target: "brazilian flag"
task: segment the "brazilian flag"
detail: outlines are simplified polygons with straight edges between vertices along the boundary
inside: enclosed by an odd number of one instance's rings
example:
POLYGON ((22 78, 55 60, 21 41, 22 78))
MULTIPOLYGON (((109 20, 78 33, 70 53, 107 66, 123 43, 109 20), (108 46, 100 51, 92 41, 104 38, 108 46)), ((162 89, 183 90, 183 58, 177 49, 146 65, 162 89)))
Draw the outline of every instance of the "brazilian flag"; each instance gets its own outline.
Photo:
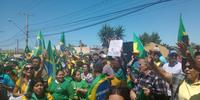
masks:
POLYGON ((147 54, 142 43, 138 37, 137 37, 135 33, 133 33, 133 53, 139 54, 138 57, 139 58, 144 58, 148 55, 147 54))

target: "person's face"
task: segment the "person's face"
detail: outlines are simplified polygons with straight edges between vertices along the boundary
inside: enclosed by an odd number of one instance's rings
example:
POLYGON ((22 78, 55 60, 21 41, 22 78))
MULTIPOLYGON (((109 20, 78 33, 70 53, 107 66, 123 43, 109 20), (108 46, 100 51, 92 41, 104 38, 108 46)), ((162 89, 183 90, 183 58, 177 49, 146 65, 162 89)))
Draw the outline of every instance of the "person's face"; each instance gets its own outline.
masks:
POLYGON ((28 64, 28 65, 25 66, 24 70, 26 75, 28 76, 32 76, 34 72, 33 70, 33 66, 28 64))
POLYGON ((88 72, 88 70, 87 65, 83 65, 83 70, 84 72, 88 72))
POLYGON ((32 63, 34 67, 38 67, 39 65, 39 60, 38 59, 34 59, 33 58, 32 63))
POLYGON ((140 65, 139 70, 141 72, 145 72, 147 70, 147 66, 145 60, 144 59, 140 59, 139 62, 139 67, 140 65))
POLYGON ((169 57, 169 62, 172 63, 176 62, 177 60, 177 54, 171 54, 167 57, 169 57))
POLYGON ((184 71, 186 75, 186 78, 193 81, 199 76, 199 72, 192 67, 192 66, 187 63, 185 67, 184 71))
POLYGON ((108 100, 123 100, 125 99, 121 96, 116 94, 113 94, 109 96, 108 100))
POLYGON ((38 82, 34 85, 33 89, 34 93, 36 93, 38 95, 42 95, 44 92, 44 86, 42 82, 38 82))
POLYGON ((63 71, 59 71, 57 75, 56 74, 56 78, 58 82, 62 82, 64 79, 64 72, 63 71))
POLYGON ((195 61, 198 63, 200 63, 200 55, 199 55, 195 57, 195 61))
POLYGON ((69 76, 70 74, 70 70, 69 69, 65 69, 65 76, 69 76))
POLYGON ((114 71, 115 70, 116 71, 121 67, 119 62, 116 60, 112 60, 110 63, 110 64, 114 71))
POLYGON ((98 55, 94 55, 93 57, 94 61, 96 61, 100 58, 99 57, 98 55))
POLYGON ((81 79, 81 76, 79 71, 77 71, 75 75, 75 79, 78 81, 82 80, 81 79))
POLYGON ((11 70, 5 70, 5 73, 9 75, 11 74, 11 70))

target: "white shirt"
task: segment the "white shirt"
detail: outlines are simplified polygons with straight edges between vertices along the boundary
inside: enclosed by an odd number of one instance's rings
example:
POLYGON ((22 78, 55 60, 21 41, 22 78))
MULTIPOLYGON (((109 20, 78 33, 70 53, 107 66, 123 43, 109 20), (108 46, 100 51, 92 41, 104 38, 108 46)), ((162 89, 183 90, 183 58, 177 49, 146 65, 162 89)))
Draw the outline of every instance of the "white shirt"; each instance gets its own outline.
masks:
MULTIPOLYGON (((178 74, 183 73, 182 68, 182 64, 180 62, 176 62, 178 63, 173 66, 169 66, 169 63, 165 63, 163 66, 163 69, 168 72, 174 74, 178 74)), ((171 91, 169 85, 170 84, 166 84, 168 88, 167 93, 168 91, 168 96, 171 96, 171 91)))
POLYGON ((182 68, 182 64, 179 62, 177 62, 177 64, 173 66, 169 66, 169 63, 165 63, 163 66, 163 68, 164 70, 173 74, 176 74, 183 73, 182 68))

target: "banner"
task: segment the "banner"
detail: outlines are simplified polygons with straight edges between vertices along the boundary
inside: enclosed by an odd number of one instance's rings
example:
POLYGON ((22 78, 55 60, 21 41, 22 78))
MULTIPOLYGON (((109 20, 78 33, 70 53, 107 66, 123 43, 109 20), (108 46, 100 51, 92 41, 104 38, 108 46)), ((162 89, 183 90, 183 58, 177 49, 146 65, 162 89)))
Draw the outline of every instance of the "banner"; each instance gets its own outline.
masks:
POLYGON ((111 40, 109 46, 108 52, 108 56, 120 57, 121 56, 121 52, 123 41, 121 40, 111 40))

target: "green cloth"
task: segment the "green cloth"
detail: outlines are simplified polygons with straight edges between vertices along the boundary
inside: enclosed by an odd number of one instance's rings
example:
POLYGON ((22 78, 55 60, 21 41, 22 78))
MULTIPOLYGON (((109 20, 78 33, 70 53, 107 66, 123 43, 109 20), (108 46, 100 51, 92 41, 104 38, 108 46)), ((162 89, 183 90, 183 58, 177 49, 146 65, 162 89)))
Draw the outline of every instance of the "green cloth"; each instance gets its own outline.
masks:
POLYGON ((37 97, 35 93, 32 93, 31 98, 28 100, 48 100, 47 95, 46 95, 42 98, 37 98, 37 97))
POLYGON ((141 41, 139 38, 139 36, 138 38, 134 32, 133 34, 133 53, 139 53, 138 58, 143 58, 147 57, 147 54, 141 41))
POLYGON ((178 42, 179 42, 183 41, 183 37, 186 36, 188 36, 185 29, 182 18, 182 15, 180 15, 180 21, 178 35, 178 42))
POLYGON ((71 83, 72 79, 72 77, 68 76, 66 76, 63 78, 67 81, 71 83))
MULTIPOLYGON (((78 88, 81 89, 87 89, 88 87, 88 83, 84 80, 79 81, 81 82, 73 81, 71 83, 72 85, 74 90, 78 88)), ((85 98, 86 98, 86 95, 85 94, 77 93, 74 91, 74 96, 75 94, 79 97, 77 98, 82 98, 80 99, 85 98)))
POLYGON ((132 89, 134 86, 133 82, 130 80, 128 80, 127 83, 127 87, 130 89, 132 89))
POLYGON ((66 99, 71 98, 72 100, 73 96, 73 89, 71 84, 67 81, 65 81, 61 83, 58 83, 56 80, 54 81, 50 84, 48 89, 49 91, 52 95, 54 99, 55 100, 68 100, 66 99))
POLYGON ((116 77, 120 80, 126 80, 126 76, 122 69, 120 68, 115 74, 116 77))

